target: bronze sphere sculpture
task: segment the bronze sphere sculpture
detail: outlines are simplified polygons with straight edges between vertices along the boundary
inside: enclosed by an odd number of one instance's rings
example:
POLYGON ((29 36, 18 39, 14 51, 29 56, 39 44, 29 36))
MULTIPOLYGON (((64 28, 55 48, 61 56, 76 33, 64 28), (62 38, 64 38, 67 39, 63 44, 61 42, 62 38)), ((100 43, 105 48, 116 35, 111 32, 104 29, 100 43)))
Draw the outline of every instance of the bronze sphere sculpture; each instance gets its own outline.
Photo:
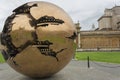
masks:
POLYGON ((41 78, 50 76, 56 73, 66 66, 66 65, 72 58, 74 54, 75 50, 75 45, 74 40, 76 37, 76 30, 72 21, 65 11, 53 4, 46 2, 39 1, 37 2, 30 2, 23 5, 13 10, 13 14, 8 17, 5 22, 5 23, 1 36, 1 42, 3 46, 4 44, 4 49, 2 52, 3 55, 8 64, 14 69, 18 72, 27 76, 35 78, 41 78))

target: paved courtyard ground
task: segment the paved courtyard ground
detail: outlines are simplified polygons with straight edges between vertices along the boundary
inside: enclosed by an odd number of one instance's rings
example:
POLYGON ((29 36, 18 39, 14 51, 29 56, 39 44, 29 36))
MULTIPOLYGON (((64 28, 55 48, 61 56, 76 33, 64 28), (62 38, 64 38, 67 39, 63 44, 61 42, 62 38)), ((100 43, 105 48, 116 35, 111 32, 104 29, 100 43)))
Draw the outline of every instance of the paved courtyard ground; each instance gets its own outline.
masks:
POLYGON ((91 67, 89 68, 87 68, 87 61, 78 61, 72 60, 65 68, 55 75, 49 78, 43 79, 32 79, 22 75, 16 72, 5 63, 4 64, 0 64, 0 80, 120 80, 120 64, 114 64, 97 62, 97 64, 92 62, 90 64, 91 67))

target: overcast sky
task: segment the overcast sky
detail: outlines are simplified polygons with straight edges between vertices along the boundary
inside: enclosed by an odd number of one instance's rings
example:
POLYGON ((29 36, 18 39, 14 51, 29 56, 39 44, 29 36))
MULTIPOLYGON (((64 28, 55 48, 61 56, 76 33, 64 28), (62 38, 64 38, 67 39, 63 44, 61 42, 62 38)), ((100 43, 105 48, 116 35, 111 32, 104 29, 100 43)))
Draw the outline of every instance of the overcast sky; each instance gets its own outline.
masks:
MULTIPOLYGON (((39 1, 44 1, 52 3, 57 5, 65 10, 71 17, 74 23, 77 23, 79 21, 82 28, 82 30, 89 30, 91 29, 93 24, 95 24, 96 28, 97 26, 98 28, 97 21, 100 17, 101 16, 103 15, 105 7, 106 8, 111 8, 116 5, 119 6, 120 6, 120 0, 36 0, 39 1)), ((27 2, 33 1, 37 1, 35 0, 0 0, 0 30, 1 32, 4 25, 4 23, 7 17, 12 14, 12 10, 13 10, 17 7, 27 2)))

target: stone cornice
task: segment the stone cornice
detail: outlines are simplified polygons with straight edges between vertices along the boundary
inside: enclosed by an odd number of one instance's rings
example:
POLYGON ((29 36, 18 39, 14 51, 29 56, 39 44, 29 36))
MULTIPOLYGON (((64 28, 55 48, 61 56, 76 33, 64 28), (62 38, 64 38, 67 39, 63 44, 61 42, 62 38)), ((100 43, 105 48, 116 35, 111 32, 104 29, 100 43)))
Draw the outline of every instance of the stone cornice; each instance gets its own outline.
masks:
POLYGON ((103 16, 105 15, 101 16, 98 20, 99 21, 103 18, 112 18, 112 16, 103 16))
POLYGON ((82 36, 88 36, 97 35, 95 36, 100 35, 120 35, 120 31, 81 31, 80 34, 82 36))

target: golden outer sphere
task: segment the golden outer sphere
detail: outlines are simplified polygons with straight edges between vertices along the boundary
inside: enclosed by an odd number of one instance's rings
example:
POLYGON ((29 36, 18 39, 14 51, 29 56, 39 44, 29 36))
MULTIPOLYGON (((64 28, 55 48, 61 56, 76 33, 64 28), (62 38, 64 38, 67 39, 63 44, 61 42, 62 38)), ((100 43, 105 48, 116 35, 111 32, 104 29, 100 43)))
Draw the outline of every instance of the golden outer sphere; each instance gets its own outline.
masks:
POLYGON ((8 44, 3 44, 6 46, 6 50, 9 55, 7 61, 10 66, 17 71, 27 76, 32 77, 41 77, 39 78, 50 76, 56 73, 66 66, 68 63, 72 58, 75 51, 75 46, 74 39, 76 36, 76 31, 73 23, 71 19, 66 12, 62 9, 53 4, 46 2, 38 1, 40 2, 30 2, 23 5, 19 7, 14 10, 12 15, 5 21, 8 21, 10 26, 9 30, 5 31, 5 28, 3 31, 3 35, 7 33, 8 34, 10 35, 10 39, 8 40, 8 44), (12 16, 12 20, 11 18, 12 16))

